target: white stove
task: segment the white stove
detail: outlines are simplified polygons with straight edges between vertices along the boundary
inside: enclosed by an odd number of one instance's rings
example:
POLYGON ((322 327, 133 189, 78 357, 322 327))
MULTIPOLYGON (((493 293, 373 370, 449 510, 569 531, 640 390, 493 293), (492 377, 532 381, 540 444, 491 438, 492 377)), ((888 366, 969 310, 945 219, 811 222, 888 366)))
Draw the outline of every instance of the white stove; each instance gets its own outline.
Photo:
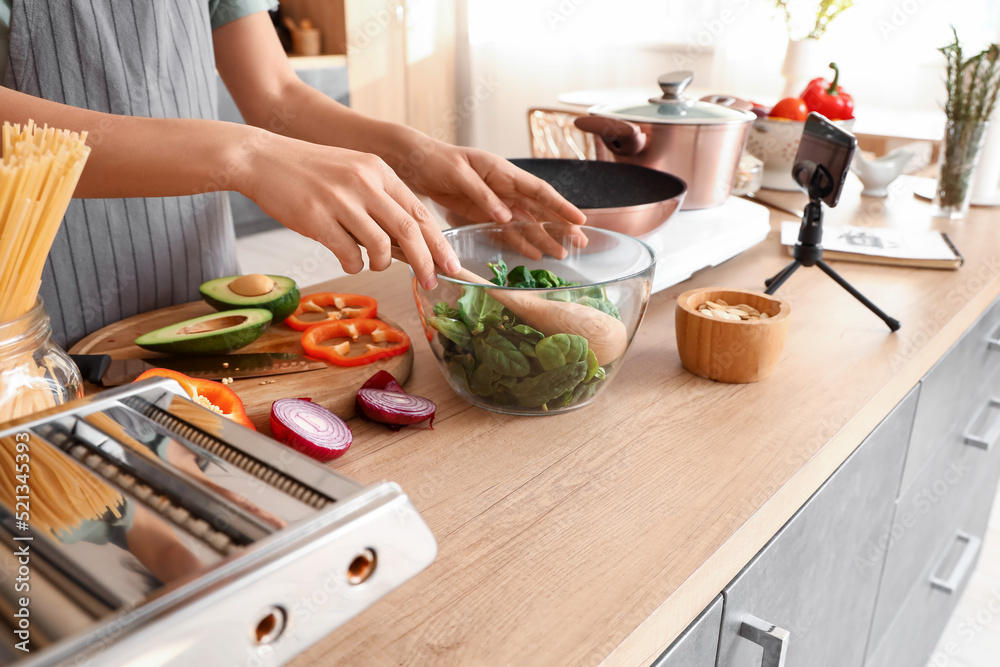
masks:
POLYGON ((770 213, 768 207, 737 197, 730 197, 723 205, 715 208, 677 212, 666 224, 641 238, 653 247, 657 253, 657 264, 652 289, 654 293, 686 280, 699 270, 720 264, 763 241, 770 230, 770 213))

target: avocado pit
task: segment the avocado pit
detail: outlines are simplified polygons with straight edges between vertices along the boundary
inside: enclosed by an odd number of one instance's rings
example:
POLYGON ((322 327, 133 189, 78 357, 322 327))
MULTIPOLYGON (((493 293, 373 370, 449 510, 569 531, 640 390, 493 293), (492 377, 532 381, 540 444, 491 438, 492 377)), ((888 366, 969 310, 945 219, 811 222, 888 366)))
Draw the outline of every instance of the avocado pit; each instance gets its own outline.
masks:
POLYGON ((245 297, 257 297, 266 295, 276 287, 275 281, 266 275, 257 273, 240 276, 228 283, 229 289, 236 294, 245 297))

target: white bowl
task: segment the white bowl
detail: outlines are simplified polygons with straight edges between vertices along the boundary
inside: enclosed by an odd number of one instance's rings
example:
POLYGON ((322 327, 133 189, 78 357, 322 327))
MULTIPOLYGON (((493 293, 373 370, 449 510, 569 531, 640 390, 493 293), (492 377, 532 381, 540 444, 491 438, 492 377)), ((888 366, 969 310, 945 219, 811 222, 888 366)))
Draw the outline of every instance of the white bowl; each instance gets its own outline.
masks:
MULTIPOLYGON (((800 190, 791 174, 805 122, 763 118, 755 121, 751 127, 746 151, 763 161, 762 187, 772 189, 794 191, 800 190)), ((854 119, 832 122, 849 131, 853 125, 854 119)))

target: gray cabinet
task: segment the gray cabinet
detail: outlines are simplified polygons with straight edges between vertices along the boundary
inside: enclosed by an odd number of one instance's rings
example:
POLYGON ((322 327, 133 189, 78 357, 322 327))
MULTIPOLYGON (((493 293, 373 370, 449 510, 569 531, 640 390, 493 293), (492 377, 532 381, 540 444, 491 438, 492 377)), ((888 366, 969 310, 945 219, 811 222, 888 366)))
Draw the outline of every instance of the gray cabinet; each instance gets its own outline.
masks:
POLYGON ((746 567, 723 591, 725 603, 718 659, 719 667, 752 667, 776 665, 781 654, 787 667, 861 667, 864 663, 866 645, 883 564, 865 558, 868 548, 877 543, 891 520, 916 406, 917 389, 906 397, 746 567))
POLYGON ((1000 321, 1000 306, 994 305, 936 365, 922 383, 906 472, 892 523, 892 539, 885 546, 885 565, 869 640, 867 667, 884 667, 925 664, 957 604, 978 559, 1000 473, 1000 352, 996 336, 1000 321))
POLYGON ((710 667, 715 665, 723 610, 723 600, 721 594, 707 607, 650 667, 710 667))

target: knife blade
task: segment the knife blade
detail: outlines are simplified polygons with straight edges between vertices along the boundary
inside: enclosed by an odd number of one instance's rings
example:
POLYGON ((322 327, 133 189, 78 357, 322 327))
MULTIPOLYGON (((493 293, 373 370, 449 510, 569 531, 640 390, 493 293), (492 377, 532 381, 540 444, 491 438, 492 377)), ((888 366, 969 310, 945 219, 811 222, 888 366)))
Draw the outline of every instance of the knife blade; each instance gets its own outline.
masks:
POLYGON ((113 359, 107 355, 70 355, 81 371, 86 380, 104 387, 111 387, 129 383, 145 371, 154 368, 163 368, 176 371, 196 378, 216 380, 230 377, 236 379, 240 378, 261 377, 329 368, 325 362, 292 353, 239 353, 235 354, 183 357, 163 357, 140 359, 113 359))

